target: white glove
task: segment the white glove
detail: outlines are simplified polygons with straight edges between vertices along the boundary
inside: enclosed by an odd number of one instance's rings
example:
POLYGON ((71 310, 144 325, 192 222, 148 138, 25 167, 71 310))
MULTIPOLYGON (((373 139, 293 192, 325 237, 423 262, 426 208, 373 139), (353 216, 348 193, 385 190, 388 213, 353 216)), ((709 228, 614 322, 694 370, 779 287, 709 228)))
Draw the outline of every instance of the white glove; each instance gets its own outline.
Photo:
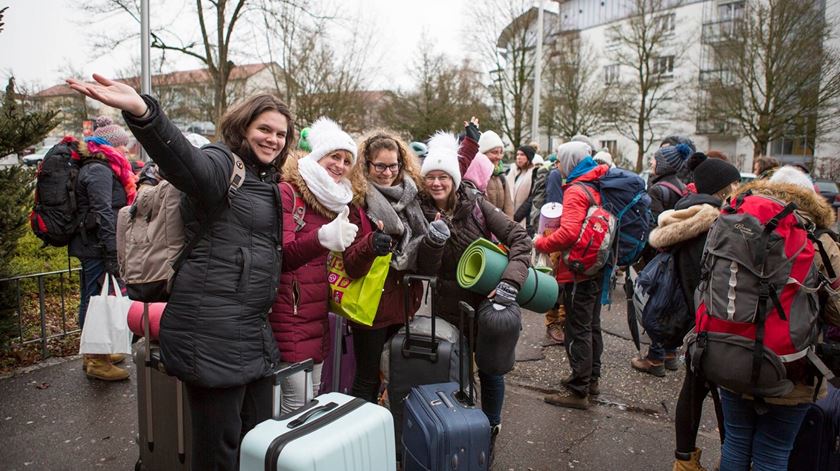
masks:
POLYGON ((331 222, 319 228, 317 233, 320 244, 331 251, 342 252, 352 243, 355 237, 359 227, 354 224, 350 223, 348 218, 349 212, 349 208, 345 207, 343 211, 331 222))

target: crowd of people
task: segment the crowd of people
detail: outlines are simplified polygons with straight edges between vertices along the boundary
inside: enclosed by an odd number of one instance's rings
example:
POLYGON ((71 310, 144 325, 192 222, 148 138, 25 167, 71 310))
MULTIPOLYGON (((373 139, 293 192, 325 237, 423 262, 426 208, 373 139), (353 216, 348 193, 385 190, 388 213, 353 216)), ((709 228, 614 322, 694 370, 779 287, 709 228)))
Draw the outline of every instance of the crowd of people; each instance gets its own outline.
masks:
MULTIPOLYGON (((571 371, 561 392, 544 397, 548 404, 586 410, 601 389, 603 341, 600 324, 602 272, 587 277, 569 268, 558 255, 575 244, 591 207, 602 204, 600 193, 587 189, 615 166, 612 156, 583 136, 575 136, 544 159, 535 143, 519 145, 509 172, 503 164, 506 145, 494 130, 481 130, 477 119, 466 120, 460 137, 440 131, 426 142, 406 143, 400 135, 387 130, 373 130, 356 140, 329 118, 320 118, 307 129, 305 150, 293 146, 296 136, 294 117, 285 104, 271 95, 256 95, 231 108, 219 123, 220 143, 193 145, 170 121, 154 98, 138 94, 129 86, 95 75, 95 83, 67 80, 76 91, 122 111, 127 126, 157 166, 138 170, 142 178, 159 179, 158 172, 185 194, 180 207, 188 234, 212 217, 212 227, 197 244, 178 271, 161 324, 160 345, 167 371, 184 381, 192 417, 192 464, 197 469, 235 469, 240 437, 271 414, 269 375, 280 366, 311 358, 315 365, 313 385, 301 373, 284 380, 282 410, 293 411, 318 392, 323 361, 329 361, 329 285, 327 268, 329 252, 341 252, 347 275, 363 278, 377 257, 392 256, 373 325, 351 324, 356 365, 352 395, 377 403, 381 392, 380 357, 385 344, 422 305, 422 283, 403 284, 404 274, 436 275, 438 282, 431 301, 440 317, 457 325, 459 300, 477 307, 487 297, 502 306, 514 304, 527 275, 533 251, 549 254, 560 291, 556 305, 545 314, 546 336, 565 347, 571 371), (482 236, 507 247, 508 266, 491 293, 477 294, 460 287, 456 279, 458 259, 467 246, 482 236), (536 233, 543 204, 563 204, 560 228, 549 234, 536 233), (246 166, 245 180, 232 199, 228 193, 234 153, 246 166)), ((706 236, 729 198, 740 192, 740 172, 719 152, 700 153, 689 138, 675 136, 665 139, 650 161, 651 175, 647 191, 654 223, 642 264, 664 249, 674 253, 684 298, 693 314, 706 236)), ((70 253, 82 260, 83 276, 80 322, 84 322, 85 302, 99 289, 103 273, 120 274, 115 255, 115 213, 136 194, 134 172, 118 148, 128 136, 119 126, 104 122, 93 132, 91 155, 109 164, 84 166, 79 178, 79 204, 93 215, 89 229, 70 245, 70 253)), ((750 398, 721 389, 720 411, 726 430, 720 470, 783 469, 807 403, 813 401, 815 385, 802 378, 791 396, 767 401, 769 410, 757 416, 750 398)), ((796 202, 804 216, 823 229, 833 227, 834 216, 803 172, 758 158, 750 191, 796 202)), ((677 407, 674 470, 702 470, 696 439, 703 399, 718 388, 686 363, 685 376, 677 407)), ((500 431, 506 378, 479 370, 480 404, 489 421, 493 443, 500 431)), ((647 355, 631 359, 631 368, 658 377, 681 367, 679 352, 652 339, 647 355)), ((86 373, 100 379, 121 380, 129 374, 115 365, 122 357, 98 355, 85 358, 86 373)), ((833 261, 840 260, 836 245, 828 243, 833 261)))

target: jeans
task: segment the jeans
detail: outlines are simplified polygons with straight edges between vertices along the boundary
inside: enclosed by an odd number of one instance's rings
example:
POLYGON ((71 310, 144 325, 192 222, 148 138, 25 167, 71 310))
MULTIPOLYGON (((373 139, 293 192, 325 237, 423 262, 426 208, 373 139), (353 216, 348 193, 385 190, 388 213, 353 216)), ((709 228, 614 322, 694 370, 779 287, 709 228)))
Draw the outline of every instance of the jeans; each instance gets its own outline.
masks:
POLYGON ((380 363, 383 347, 387 340, 398 331, 402 324, 397 324, 377 329, 353 328, 353 345, 356 363, 356 370, 351 392, 353 396, 358 397, 375 404, 379 396, 380 384, 380 363))
POLYGON ((748 471, 752 462, 752 471, 784 471, 788 469, 788 459, 801 424, 808 409, 808 404, 786 406, 767 404, 768 411, 760 415, 755 412, 754 401, 743 399, 737 394, 721 388, 720 393, 725 423, 726 438, 723 444, 720 471, 748 471))
POLYGON ((105 273, 105 267, 104 260, 97 258, 79 258, 82 266, 81 277, 81 297, 79 306, 78 317, 80 329, 84 326, 84 322, 90 297, 94 295, 98 295, 102 287, 100 280, 105 273))
POLYGON ((676 353, 677 349, 667 349, 663 346, 657 342, 652 340, 648 351, 647 358, 651 360, 662 361, 666 355, 670 354, 672 355, 676 353))
POLYGON ((601 276, 597 275, 591 279, 582 281, 576 284, 568 283, 563 285, 561 295, 562 303, 566 308, 565 337, 565 347, 572 371, 571 377, 565 383, 566 387, 579 396, 583 397, 588 395, 590 381, 600 378, 601 358, 603 350, 603 342, 600 324, 600 316, 601 276))
MULTIPOLYGON (((281 403, 281 413, 285 414, 304 406, 307 401, 315 398, 320 388, 320 381, 322 370, 323 362, 314 364, 311 381, 312 390, 308 394, 305 388, 306 378, 306 373, 301 371, 283 379, 281 385, 282 398, 281 403)), ((280 366, 282 368, 293 365, 292 363, 282 362, 280 366)))
POLYGON ((245 434, 258 424, 271 418, 273 378, 267 377, 245 385, 228 388, 205 388, 185 383, 186 397, 189 402, 192 424, 192 469, 201 470, 238 470, 239 446, 245 434))
POLYGON ((481 407, 487 417, 491 427, 501 423, 501 416, 504 399, 505 388, 504 375, 492 375, 484 373, 479 370, 478 375, 480 383, 481 407))

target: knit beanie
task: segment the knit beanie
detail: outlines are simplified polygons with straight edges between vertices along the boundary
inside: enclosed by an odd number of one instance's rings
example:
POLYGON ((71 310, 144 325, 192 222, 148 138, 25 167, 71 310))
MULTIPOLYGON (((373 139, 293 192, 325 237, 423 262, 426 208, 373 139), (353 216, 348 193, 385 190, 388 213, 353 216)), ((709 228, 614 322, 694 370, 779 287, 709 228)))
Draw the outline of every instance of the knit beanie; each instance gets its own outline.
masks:
POLYGON ((479 152, 486 154, 489 150, 499 147, 505 148, 503 142, 499 135, 495 131, 489 130, 482 133, 480 137, 478 142, 479 148, 479 152))
POLYGON ((557 159, 560 163, 560 169, 561 175, 565 178, 569 176, 574 168, 585 158, 590 155, 591 149, 590 145, 579 141, 571 141, 560 145, 557 149, 557 159))
POLYGON ((570 140, 570 142, 580 142, 585 144, 589 146, 588 156, 589 154, 591 157, 593 150, 594 152, 595 147, 593 143, 589 137, 581 134, 573 136, 570 140))
POLYGON ((613 168, 614 164, 612 157, 610 153, 602 150, 596 153, 593 158, 597 163, 601 164, 605 164, 613 168))
POLYGON ((811 180, 804 172, 795 167, 786 165, 777 169, 769 180, 770 182, 779 183, 784 183, 796 185, 810 190, 815 191, 813 182, 811 180))
POLYGON ((535 154, 533 160, 532 158, 532 162, 535 166, 544 164, 545 162, 544 158, 539 154, 535 154))
POLYGON ((533 147, 526 145, 522 145, 524 146, 520 146, 517 150, 522 151, 526 156, 529 162, 532 162, 536 153, 536 151, 533 147))
POLYGON ((656 162, 656 175, 662 175, 672 172, 679 172, 685 165, 686 161, 693 152, 688 144, 678 144, 675 146, 671 145, 659 148, 654 155, 656 162))
POLYGON ((670 135, 662 140, 660 145, 668 144, 671 146, 676 146, 680 144, 685 144, 691 149, 691 153, 696 152, 696 147, 694 143, 690 138, 682 136, 676 135, 670 135))
POLYGON ((93 133, 93 137, 100 137, 108 141, 109 144, 113 147, 127 146, 129 141, 129 135, 123 128, 115 124, 110 124, 102 126, 95 129, 93 133))
POLYGON ((694 175, 694 182, 698 193, 704 194, 713 195, 725 188, 732 183, 740 181, 740 173, 736 167, 723 160, 717 159, 705 159, 693 169, 694 175))
POLYGON ((110 117, 102 115, 94 119, 93 128, 94 131, 102 127, 114 124, 113 121, 110 117))
POLYGON ((453 179, 453 189, 457 189, 460 185, 461 181, 460 167, 458 161, 458 143, 456 137, 443 131, 438 131, 428 142, 428 152, 423 161, 421 169, 421 176, 425 177, 430 171, 439 170, 448 174, 453 179))
POLYGON ((352 158, 352 163, 355 164, 357 156, 357 146, 352 137, 342 130, 337 123, 330 119, 325 117, 321 117, 312 124, 307 138, 312 150, 305 158, 311 159, 317 162, 326 155, 338 150, 343 150, 349 152, 352 158))
POLYGON ((486 155, 482 153, 477 153, 464 175, 462 179, 470 181, 482 192, 486 191, 487 186, 495 168, 493 164, 486 155))

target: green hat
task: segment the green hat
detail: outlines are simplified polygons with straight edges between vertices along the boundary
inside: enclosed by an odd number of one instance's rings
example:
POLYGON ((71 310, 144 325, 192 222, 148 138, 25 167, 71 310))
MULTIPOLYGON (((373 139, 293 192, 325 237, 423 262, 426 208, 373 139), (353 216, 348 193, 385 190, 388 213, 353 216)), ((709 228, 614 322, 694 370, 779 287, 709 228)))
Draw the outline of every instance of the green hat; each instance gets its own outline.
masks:
POLYGON ((307 127, 301 130, 300 136, 300 140, 298 144, 299 149, 301 149, 307 152, 311 152, 311 147, 308 140, 308 137, 310 129, 311 128, 307 127))

